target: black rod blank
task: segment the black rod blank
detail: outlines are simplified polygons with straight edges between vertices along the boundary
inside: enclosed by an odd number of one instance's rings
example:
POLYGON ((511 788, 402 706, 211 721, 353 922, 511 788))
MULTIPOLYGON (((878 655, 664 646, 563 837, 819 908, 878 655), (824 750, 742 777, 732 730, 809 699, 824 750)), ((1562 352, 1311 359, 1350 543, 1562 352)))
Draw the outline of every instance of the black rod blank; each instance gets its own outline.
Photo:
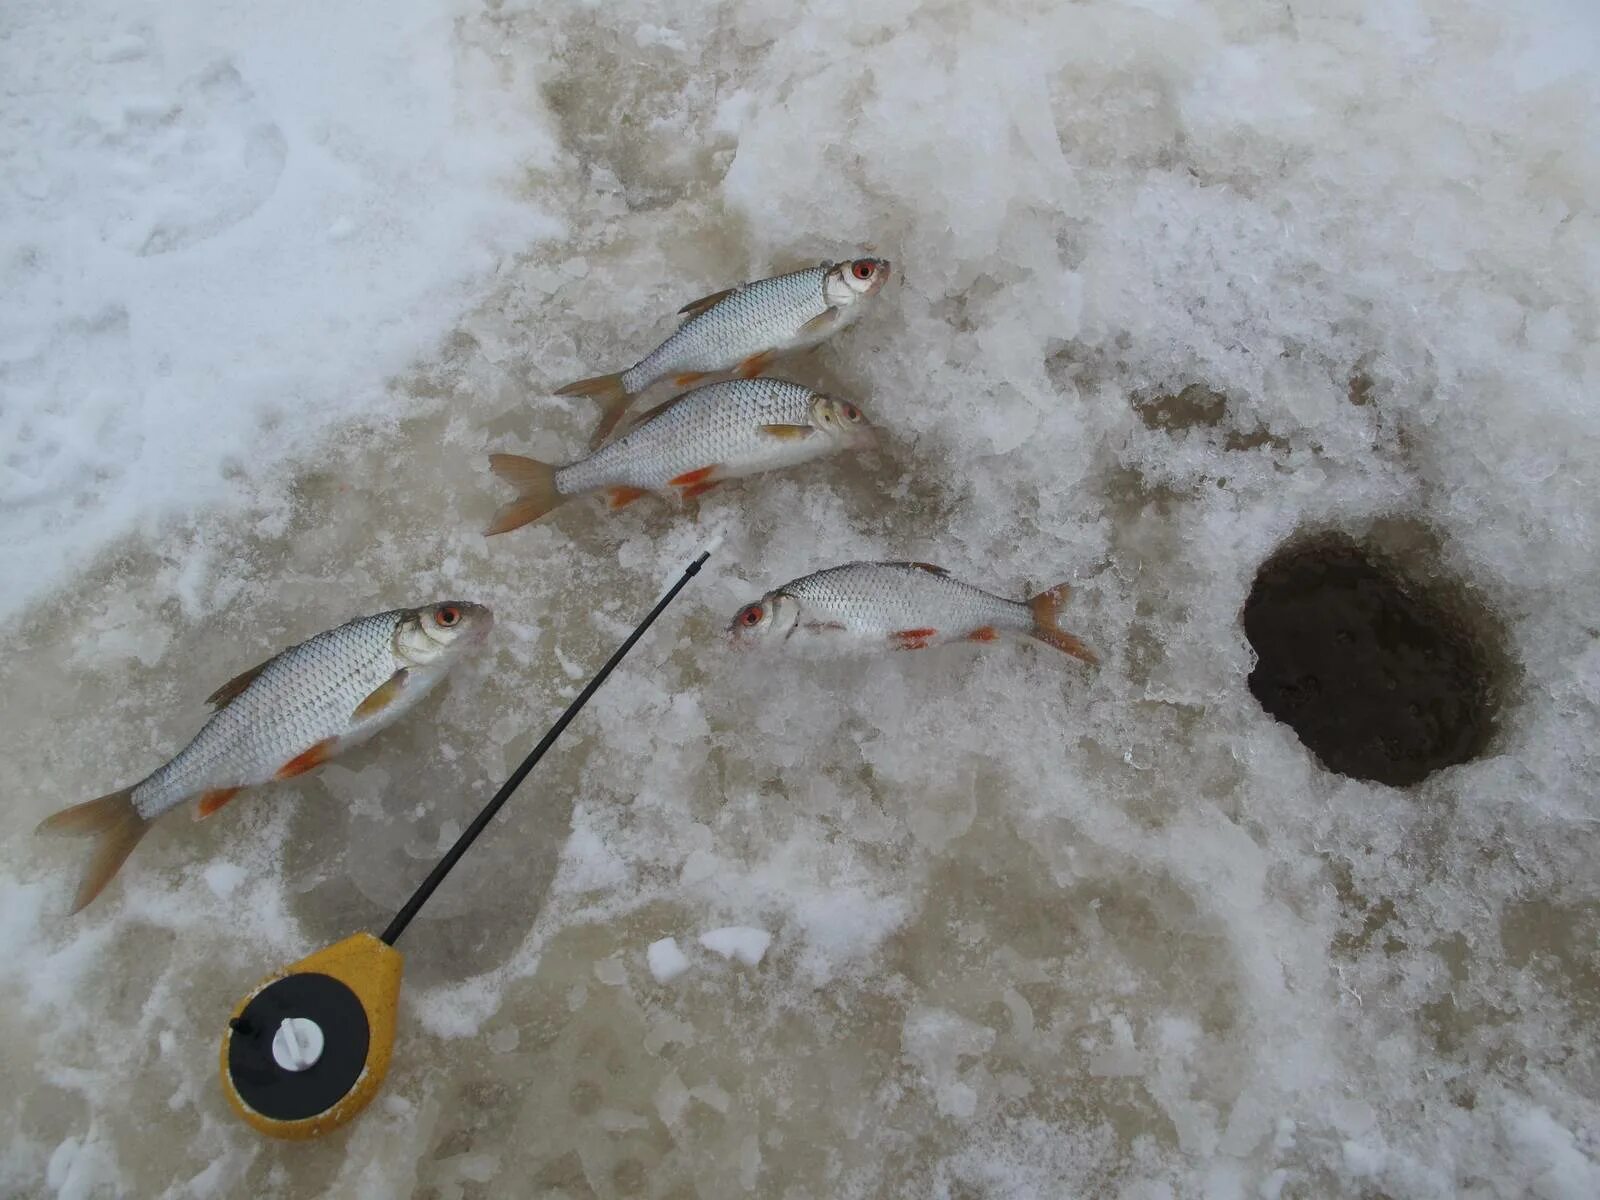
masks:
POLYGON ((381 936, 383 942, 392 946, 421 908, 479 835, 614 669, 704 564, 710 553, 709 549, 700 554, 600 669, 446 853, 394 918, 381 936))

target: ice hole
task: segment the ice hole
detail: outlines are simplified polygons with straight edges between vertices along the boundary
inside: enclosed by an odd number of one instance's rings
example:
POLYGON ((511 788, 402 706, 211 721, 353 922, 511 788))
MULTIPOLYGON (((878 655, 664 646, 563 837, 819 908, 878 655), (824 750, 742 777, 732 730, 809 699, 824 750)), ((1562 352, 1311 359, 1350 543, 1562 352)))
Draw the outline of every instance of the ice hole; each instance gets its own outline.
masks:
POLYGON ((1493 730, 1494 689, 1491 656, 1470 624, 1459 616, 1466 590, 1432 579, 1426 588, 1341 534, 1290 545, 1274 554, 1259 570, 1243 612, 1244 630, 1259 658, 1249 678, 1249 689, 1268 713, 1291 727, 1325 768, 1349 777, 1401 787, 1416 784, 1438 769, 1470 760, 1482 752, 1493 730))

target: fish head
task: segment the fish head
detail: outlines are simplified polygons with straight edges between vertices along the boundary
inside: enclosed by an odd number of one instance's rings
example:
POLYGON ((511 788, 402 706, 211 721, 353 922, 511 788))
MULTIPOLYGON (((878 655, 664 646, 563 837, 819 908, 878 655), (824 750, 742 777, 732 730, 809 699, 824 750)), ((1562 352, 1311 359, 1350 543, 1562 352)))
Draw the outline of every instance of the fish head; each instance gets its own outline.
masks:
POLYGON ((834 439, 843 447, 853 449, 871 449, 877 445, 876 430, 861 409, 850 401, 826 395, 819 394, 813 398, 810 415, 811 424, 822 433, 834 439))
POLYGON ((394 635, 394 649, 397 660, 404 666, 448 668, 463 654, 482 644, 493 626, 493 613, 488 607, 467 601, 445 601, 409 610, 402 617, 394 635))
POLYGON ((830 307, 841 308, 876 294, 889 278, 891 266, 888 260, 875 258, 861 258, 834 264, 825 277, 823 283, 823 299, 830 307))
POLYGON ((783 640, 793 631, 800 619, 800 605, 794 598, 779 592, 773 592, 739 610, 729 624, 729 639, 736 649, 747 649, 783 640))

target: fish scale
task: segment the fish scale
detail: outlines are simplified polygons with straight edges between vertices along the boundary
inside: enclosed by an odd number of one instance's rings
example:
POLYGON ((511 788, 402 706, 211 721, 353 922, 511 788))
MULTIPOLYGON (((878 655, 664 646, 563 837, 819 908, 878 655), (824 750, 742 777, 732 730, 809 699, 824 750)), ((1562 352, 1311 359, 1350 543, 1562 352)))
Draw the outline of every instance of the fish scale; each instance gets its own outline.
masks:
POLYGON ((59 811, 41 822, 39 831, 93 838, 94 842, 71 911, 80 911, 104 889, 158 817, 190 799, 198 799, 197 817, 216 812, 244 788, 307 772, 395 721, 432 690, 464 652, 481 643, 493 625, 493 613, 488 608, 461 600, 359 617, 290 648, 223 685, 207 700, 217 708, 192 740, 168 762, 137 783, 59 811))
POLYGON ((958 639, 990 643, 1004 634, 1017 634, 1042 642, 1092 665, 1099 659, 1074 635, 1059 627, 1059 615, 1071 592, 1067 584, 1058 584, 1024 601, 1010 600, 952 577, 940 567, 914 562, 854 562, 819 571, 778 587, 737 612, 728 630, 736 646, 835 644, 915 650, 958 639))
POLYGON ((667 409, 580 462, 556 471, 557 490, 565 496, 617 485, 661 491, 675 478, 708 466, 759 469, 769 461, 793 458, 796 448, 762 431, 763 424, 811 427, 811 407, 816 395, 811 389, 787 381, 765 378, 712 384, 690 392, 667 409))
POLYGON ((675 333, 620 378, 629 393, 638 392, 663 375, 695 372, 708 374, 791 341, 801 327, 827 310, 823 285, 830 268, 819 266, 745 284, 726 298, 684 321, 675 333))
POLYGON ((790 596, 801 604, 805 620, 840 623, 849 633, 888 635, 899 631, 932 628, 945 637, 962 637, 984 626, 1027 633, 1034 626, 1033 616, 1028 604, 1006 599, 954 578, 941 571, 907 563, 854 562, 818 572, 782 586, 777 593, 790 596))
POLYGON ((248 786, 270 780, 285 763, 324 739, 355 734, 353 714, 362 701, 395 674, 394 634, 409 610, 397 610, 360 618, 317 635, 272 659, 244 692, 214 713, 188 747, 134 789, 133 802, 140 815, 150 820, 198 792, 221 787, 248 786))
POLYGON ((518 455, 491 454, 490 470, 519 490, 517 498, 499 507, 485 533, 501 534, 542 518, 575 496, 606 490, 613 508, 621 507, 652 491, 667 492, 676 486, 685 498, 694 497, 722 481, 800 464, 846 449, 863 449, 875 444, 872 427, 853 404, 781 379, 757 378, 714 383, 693 390, 663 406, 614 441, 581 460, 560 467, 518 455))

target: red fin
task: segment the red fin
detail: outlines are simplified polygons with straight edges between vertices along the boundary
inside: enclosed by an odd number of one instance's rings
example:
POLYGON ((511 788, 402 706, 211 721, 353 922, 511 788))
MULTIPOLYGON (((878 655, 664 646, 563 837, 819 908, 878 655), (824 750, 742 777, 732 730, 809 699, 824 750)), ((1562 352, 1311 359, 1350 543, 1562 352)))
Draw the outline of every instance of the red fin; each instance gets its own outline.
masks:
POLYGON ((941 576, 948 576, 949 572, 945 569, 936 565, 924 562, 909 562, 904 565, 924 571, 933 574, 941 576))
POLYGON ((716 471, 718 465, 714 464, 685 473, 669 480, 670 485, 678 487, 687 487, 704 482, 716 471))
POLYGON ((689 387, 705 378, 705 374, 700 372, 689 372, 675 376, 673 379, 674 385, 682 387, 689 387))
POLYGON ((330 737, 316 743, 309 749, 293 758, 276 772, 275 779, 289 779, 315 769, 331 758, 337 743, 337 738, 330 737))
POLYGON ((939 632, 933 628, 918 628, 909 630, 895 631, 890 633, 889 638, 896 644, 896 648, 910 650, 927 648, 939 632))
POLYGON ((647 490, 633 487, 619 486, 607 490, 609 507, 613 510, 622 508, 648 494, 647 490))
POLYGON ((1076 637, 1060 629, 1058 622, 1060 611, 1071 593, 1067 584, 1060 584, 1033 597, 1027 602, 1032 612, 1035 624, 1031 636, 1091 665, 1098 665, 1098 657, 1076 637))
POLYGON ((211 815, 223 807, 243 789, 239 787, 212 789, 202 794, 197 803, 194 815, 194 820, 201 820, 211 815))
POLYGON ((966 635, 967 640, 979 642, 991 642, 998 639, 998 631, 992 626, 983 626, 966 635))
POLYGON ((703 481, 684 487, 680 494, 683 499, 689 499, 697 497, 719 486, 720 481, 703 481))
POLYGON ((773 351, 763 351, 748 358, 739 364, 735 372, 744 379, 753 379, 760 375, 763 370, 774 361, 777 356, 773 351))

